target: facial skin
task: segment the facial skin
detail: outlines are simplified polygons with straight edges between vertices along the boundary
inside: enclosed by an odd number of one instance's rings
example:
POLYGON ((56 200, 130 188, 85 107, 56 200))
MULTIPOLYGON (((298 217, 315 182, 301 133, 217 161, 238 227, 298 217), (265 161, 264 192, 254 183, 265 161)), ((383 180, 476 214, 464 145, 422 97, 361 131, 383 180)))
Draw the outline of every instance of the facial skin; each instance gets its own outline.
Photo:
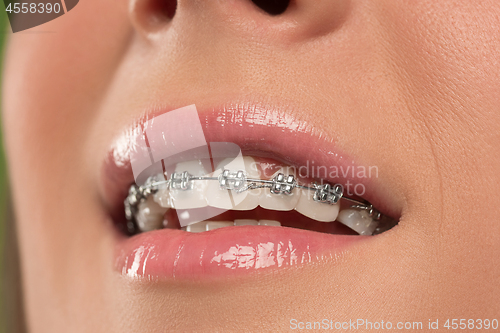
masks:
POLYGON ((500 181, 500 63, 500 2, 494 1, 443 0, 325 1, 296 0, 283 15, 271 17, 247 0, 208 1, 180 0, 173 20, 151 22, 156 10, 148 6, 148 0, 124 1, 85 0, 63 17, 33 29, 10 36, 4 68, 3 119, 20 248, 26 318, 30 332, 92 332, 237 331, 287 331, 292 318, 302 321, 365 319, 373 321, 417 321, 440 320, 441 326, 447 318, 495 319, 500 312, 500 210, 498 188, 500 181), (209 105, 228 102, 292 105, 290 112, 331 135, 344 150, 379 169, 379 184, 396 210, 402 212, 400 225, 330 261, 215 283, 149 283, 127 280, 112 269, 114 237, 99 191, 100 165, 114 138, 139 117, 144 110, 163 105, 209 105))

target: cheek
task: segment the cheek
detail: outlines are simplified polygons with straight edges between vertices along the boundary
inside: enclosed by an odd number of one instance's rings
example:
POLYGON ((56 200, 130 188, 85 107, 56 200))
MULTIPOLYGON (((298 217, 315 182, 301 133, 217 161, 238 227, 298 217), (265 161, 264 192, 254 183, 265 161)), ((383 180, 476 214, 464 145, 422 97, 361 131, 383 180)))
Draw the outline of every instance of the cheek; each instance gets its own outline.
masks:
POLYGON ((375 9, 383 11, 380 16, 383 20, 381 24, 393 51, 392 58, 401 70, 400 75, 413 96, 419 100, 417 115, 435 118, 437 111, 443 116, 462 114, 463 123, 454 125, 470 126, 469 115, 483 112, 498 95, 499 91, 500 68, 497 63, 500 56, 500 3, 493 1, 483 1, 475 2, 455 0, 437 2, 425 0, 409 1, 399 1, 396 7, 391 0, 375 9))
POLYGON ((4 82, 4 114, 7 146, 9 150, 23 151, 29 155, 49 154, 53 151, 63 151, 73 147, 86 131, 86 127, 94 117, 99 103, 128 42, 131 30, 127 15, 126 2, 106 2, 95 0, 88 0, 78 4, 78 9, 44 25, 31 29, 29 33, 20 33, 11 35, 7 49, 4 82))
MULTIPOLYGON (((484 209, 486 202, 490 202, 498 193, 491 185, 491 179, 497 179, 499 160, 498 153, 498 141, 500 130, 500 114, 498 110, 498 97, 500 93, 500 29, 500 3, 496 1, 443 1, 439 2, 423 0, 411 1, 400 1, 398 7, 383 6, 381 15, 385 20, 381 22, 393 53, 391 57, 400 71, 399 76, 406 90, 409 110, 418 127, 416 132, 422 133, 433 148, 431 159, 435 159, 442 188, 474 193, 474 197, 464 206, 463 201, 457 199, 457 191, 443 191, 443 201, 434 200, 434 205, 441 208, 450 221, 458 221, 464 217, 482 216, 481 223, 474 224, 475 230, 486 235, 496 228, 497 218, 489 216, 490 212, 484 209)), ((444 223, 436 224, 442 233, 446 231, 458 235, 463 233, 458 223, 451 224, 445 228, 444 223)), ((467 239, 480 254, 482 239, 471 237, 467 239)), ((448 245, 450 249, 455 245, 454 256, 465 246, 450 238, 448 245)))
POLYGON ((409 111, 416 124, 418 133, 422 133, 430 144, 434 146, 438 165, 448 176, 452 174, 463 181, 468 179, 479 186, 478 179, 483 179, 485 174, 492 171, 487 168, 488 163, 478 166, 477 164, 481 157, 480 151, 487 146, 479 142, 498 140, 490 136, 500 132, 500 113, 498 113, 498 97, 500 93, 500 67, 498 63, 500 56, 500 3, 496 1, 484 1, 474 2, 455 0, 437 2, 425 0, 409 1, 397 1, 398 7, 390 0, 373 9, 379 11, 380 22, 391 57, 398 71, 398 75, 405 92, 409 111), (464 153, 468 156, 464 163, 464 153))
MULTIPOLYGON (((66 253, 53 249, 69 247, 64 242, 75 226, 67 221, 74 221, 74 212, 78 210, 73 201, 86 199, 78 195, 74 195, 75 188, 80 188, 87 181, 85 167, 82 162, 82 150, 91 125, 99 110, 98 106, 104 95, 119 61, 127 45, 131 31, 124 2, 108 2, 96 0, 87 0, 81 2, 75 10, 55 20, 24 33, 11 34, 7 49, 3 85, 3 122, 10 176, 24 261, 41 270, 48 266, 56 271, 61 268, 61 260, 57 253, 66 253), (34 263, 30 258, 38 258, 34 263)), ((37 279, 37 275, 26 269, 26 279, 37 279)))
POLYGON ((79 3, 77 8, 57 19, 24 33, 11 34, 7 49, 3 81, 3 126, 8 157, 10 179, 16 214, 16 222, 19 233, 24 288, 26 292, 26 306, 28 319, 49 324, 54 318, 47 319, 40 309, 54 308, 63 302, 65 295, 76 296, 65 288, 66 282, 75 276, 75 266, 71 258, 85 258, 84 246, 75 246, 77 242, 89 241, 85 232, 92 233, 97 228, 90 226, 75 236, 76 226, 85 222, 97 220, 95 206, 89 203, 93 193, 88 181, 83 160, 82 150, 101 102, 130 38, 131 30, 126 10, 126 1, 112 1, 86 0, 79 3), (88 207, 80 214, 74 214, 82 211, 82 207, 88 207))

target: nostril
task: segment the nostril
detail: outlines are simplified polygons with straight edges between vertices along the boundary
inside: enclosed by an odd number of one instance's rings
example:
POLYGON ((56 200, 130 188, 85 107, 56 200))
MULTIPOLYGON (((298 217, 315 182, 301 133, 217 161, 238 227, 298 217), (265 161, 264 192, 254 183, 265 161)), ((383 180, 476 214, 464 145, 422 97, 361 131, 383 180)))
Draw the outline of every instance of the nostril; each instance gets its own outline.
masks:
POLYGON ((177 8, 177 0, 134 0, 132 7, 132 14, 138 27, 142 30, 150 32, 159 29, 164 25, 172 20, 175 15, 177 8))
POLYGON ((261 9, 265 11, 267 13, 271 15, 279 15, 285 12, 289 5, 290 1, 291 0, 252 0, 253 3, 261 9))
POLYGON ((169 20, 173 19, 174 16, 177 8, 177 1, 175 0, 152 0, 151 8, 152 12, 156 12, 159 16, 169 20))

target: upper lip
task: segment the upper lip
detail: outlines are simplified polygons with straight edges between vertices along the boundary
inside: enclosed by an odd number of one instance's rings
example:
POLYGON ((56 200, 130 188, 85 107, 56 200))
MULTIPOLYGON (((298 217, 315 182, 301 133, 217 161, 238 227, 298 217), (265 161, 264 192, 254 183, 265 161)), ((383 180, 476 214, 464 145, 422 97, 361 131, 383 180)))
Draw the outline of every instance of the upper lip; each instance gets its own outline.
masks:
MULTIPOLYGON (((198 113, 207 142, 231 142, 237 144, 245 155, 271 157, 286 164, 297 166, 307 166, 311 169, 318 166, 335 166, 341 170, 349 170, 358 166, 356 159, 340 149, 335 137, 330 133, 321 132, 315 124, 305 119, 297 119, 294 113, 279 108, 245 103, 233 103, 212 107, 198 108, 198 113)), ((101 174, 102 193, 104 200, 114 219, 123 219, 123 201, 126 196, 130 186, 134 181, 130 160, 129 153, 137 147, 137 138, 145 132, 145 126, 149 120, 166 112, 176 109, 176 107, 167 107, 159 111, 148 111, 132 125, 125 129, 112 145, 104 161, 101 174)), ((344 174, 340 171, 333 179, 330 174, 323 180, 333 183, 339 183, 346 186, 348 181, 352 184, 362 184, 365 190, 362 197, 384 214, 394 217, 400 214, 387 202, 391 201, 377 190, 378 178, 353 178, 351 173, 344 174)), ((182 130, 189 131, 189 127, 182 130)))

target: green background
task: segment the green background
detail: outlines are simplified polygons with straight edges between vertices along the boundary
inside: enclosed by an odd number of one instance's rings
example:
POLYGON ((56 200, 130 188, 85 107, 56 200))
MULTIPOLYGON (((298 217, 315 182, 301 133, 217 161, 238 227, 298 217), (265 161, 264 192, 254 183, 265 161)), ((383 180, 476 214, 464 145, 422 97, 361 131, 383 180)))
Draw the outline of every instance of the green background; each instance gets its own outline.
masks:
MULTIPOLYGON (((6 316, 6 308, 8 305, 5 299, 5 292, 9 286, 5 284, 5 273, 4 265, 6 252, 4 248, 5 232, 5 224, 7 217, 7 192, 8 185, 4 153, 3 138, 0 134, 0 270, 1 274, 0 295, 0 332, 7 332, 6 321, 5 314, 6 316)), ((4 43, 6 39, 11 32, 10 27, 7 22, 7 16, 4 9, 5 9, 3 2, 1 2, 0 9, 2 11, 0 14, 0 77, 3 70, 3 65, 4 43)), ((0 93, 0 105, 2 105, 1 100, 2 97, 0 93)), ((0 85, 4 82, 0 81, 0 85)))

